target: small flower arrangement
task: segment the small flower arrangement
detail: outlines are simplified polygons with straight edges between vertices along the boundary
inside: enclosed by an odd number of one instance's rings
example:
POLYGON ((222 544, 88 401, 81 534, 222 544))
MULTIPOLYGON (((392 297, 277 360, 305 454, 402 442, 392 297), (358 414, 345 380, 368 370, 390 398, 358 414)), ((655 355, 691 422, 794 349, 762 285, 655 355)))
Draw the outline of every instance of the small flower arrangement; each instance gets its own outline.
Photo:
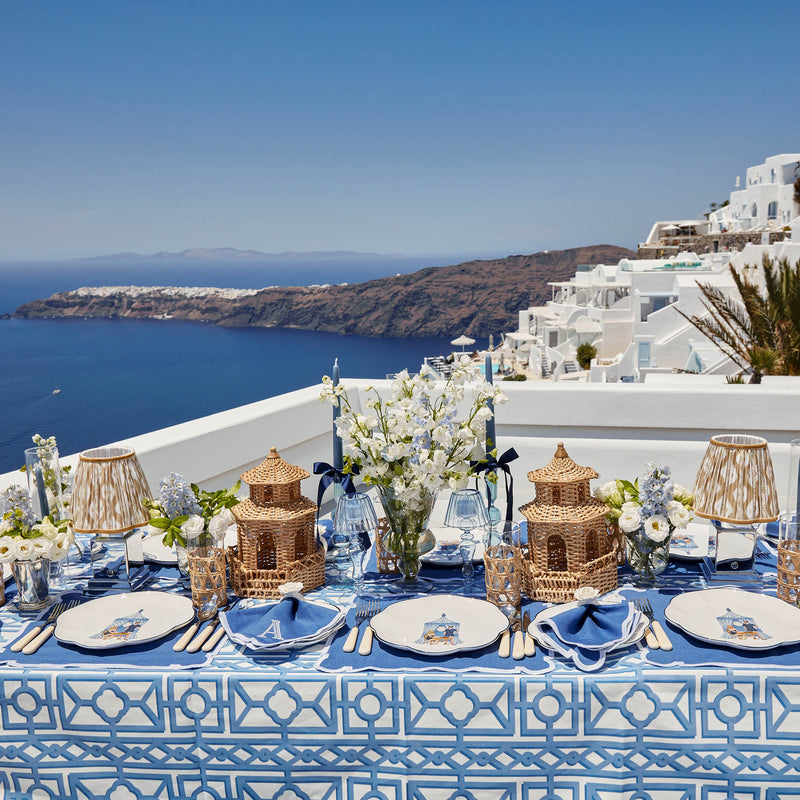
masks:
MULTIPOLYGON (((55 459, 54 455, 57 449, 57 444, 55 436, 51 436, 46 439, 37 433, 32 436, 32 440, 36 448, 38 456, 43 467, 43 480, 46 492, 46 497, 51 510, 56 504, 56 495, 54 490, 58 484, 61 491, 61 503, 66 512, 71 502, 71 489, 69 480, 70 466, 59 465, 58 475, 54 466, 55 459)), ((22 466, 19 471, 27 474, 27 466, 22 466)))
POLYGON ((597 488, 594 493, 595 497, 607 505, 607 520, 619 526, 626 539, 629 565, 637 572, 653 576, 664 569, 668 555, 669 538, 673 530, 685 528, 692 518, 692 495, 686 488, 672 481, 669 467, 656 465, 651 461, 644 476, 632 483, 626 480, 611 481, 597 488))
POLYGON ((0 563, 12 563, 20 561, 32 561, 42 558, 58 561, 66 557, 69 547, 73 540, 73 536, 69 520, 54 521, 51 516, 46 517, 40 522, 35 522, 32 508, 27 490, 19 486, 13 486, 0 493, 0 563))
POLYGON ((498 387, 492 385, 470 367, 470 360, 464 356, 445 383, 437 382, 434 371, 424 364, 419 374, 411 376, 405 369, 392 381, 390 396, 384 399, 373 387, 367 387, 366 414, 353 409, 344 386, 334 386, 328 375, 324 377, 321 399, 335 405, 340 402, 341 416, 337 421, 337 430, 342 439, 346 473, 356 464, 365 483, 392 489, 398 500, 411 507, 419 507, 425 493, 434 492, 445 486, 455 489, 464 488, 470 475, 470 461, 483 458, 485 453, 486 422, 492 415, 487 402, 502 403, 506 399, 498 387), (464 400, 472 401, 461 420, 457 419, 459 409, 464 410, 464 400))
POLYGON ((148 527, 151 533, 165 534, 163 541, 168 548, 174 543, 185 549, 187 535, 208 533, 208 545, 222 540, 228 527, 236 522, 230 509, 240 502, 236 495, 241 485, 240 480, 231 488, 211 492, 201 489, 195 484, 189 484, 182 475, 172 472, 162 478, 159 484, 159 500, 144 500, 151 516, 148 527))

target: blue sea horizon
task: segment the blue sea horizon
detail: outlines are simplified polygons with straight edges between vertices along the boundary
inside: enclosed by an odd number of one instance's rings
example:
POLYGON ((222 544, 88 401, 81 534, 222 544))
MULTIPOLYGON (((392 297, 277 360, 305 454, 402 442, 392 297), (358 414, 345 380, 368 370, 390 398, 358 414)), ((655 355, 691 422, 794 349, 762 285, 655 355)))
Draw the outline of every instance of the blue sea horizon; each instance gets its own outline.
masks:
MULTIPOLYGON (((33 434, 56 435, 61 453, 73 453, 318 383, 338 357, 343 377, 380 378, 405 368, 415 371, 425 357, 450 351, 448 338, 386 339, 277 328, 230 328, 184 321, 95 319, 9 319, 0 321, 0 474, 20 468, 33 434)), ((362 263, 297 263, 275 266, 276 270, 248 265, 126 265, 109 273, 108 267, 82 263, 0 266, 0 313, 11 313, 22 303, 48 296, 54 292, 91 285, 210 285, 234 288, 258 288, 280 282, 263 278, 284 276, 283 285, 355 282, 433 265, 422 260, 391 258, 362 263)), ((263 442, 265 453, 272 443, 263 442)))

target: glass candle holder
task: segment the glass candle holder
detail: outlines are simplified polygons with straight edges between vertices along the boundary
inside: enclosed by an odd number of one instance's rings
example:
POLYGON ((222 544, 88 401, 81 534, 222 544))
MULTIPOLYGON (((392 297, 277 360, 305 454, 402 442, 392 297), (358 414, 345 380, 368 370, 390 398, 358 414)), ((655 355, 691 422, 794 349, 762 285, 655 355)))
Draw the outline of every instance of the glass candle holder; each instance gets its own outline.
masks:
POLYGON ((792 512, 786 512, 779 517, 778 563, 777 568, 777 597, 794 605, 800 605, 800 522, 792 512))

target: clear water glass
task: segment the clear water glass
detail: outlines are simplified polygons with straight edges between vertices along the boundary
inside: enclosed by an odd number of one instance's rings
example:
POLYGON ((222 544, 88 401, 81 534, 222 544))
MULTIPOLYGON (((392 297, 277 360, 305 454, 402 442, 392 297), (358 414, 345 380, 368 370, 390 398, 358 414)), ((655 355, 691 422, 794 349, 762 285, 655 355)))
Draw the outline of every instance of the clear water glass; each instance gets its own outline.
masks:
POLYGON ((342 585, 355 580, 357 592, 363 587, 363 572, 365 557, 371 546, 369 534, 377 529, 377 517, 371 500, 366 494, 357 492, 342 495, 337 502, 334 517, 332 544, 335 549, 334 562, 336 572, 333 582, 342 585))
POLYGON ((29 492, 35 517, 40 520, 49 515, 56 521, 60 520, 63 515, 61 476, 58 451, 57 447, 34 447, 25 450, 26 473, 29 492))
POLYGON ((458 528, 465 532, 469 531, 489 523, 489 519, 486 502, 477 489, 462 489, 453 491, 450 497, 445 517, 444 524, 450 527, 458 528))
POLYGON ((474 567, 473 560, 477 545, 474 535, 470 532, 466 532, 461 535, 459 543, 459 550, 462 560, 462 566, 461 570, 464 581, 464 589, 466 595, 471 595, 474 578, 474 567))

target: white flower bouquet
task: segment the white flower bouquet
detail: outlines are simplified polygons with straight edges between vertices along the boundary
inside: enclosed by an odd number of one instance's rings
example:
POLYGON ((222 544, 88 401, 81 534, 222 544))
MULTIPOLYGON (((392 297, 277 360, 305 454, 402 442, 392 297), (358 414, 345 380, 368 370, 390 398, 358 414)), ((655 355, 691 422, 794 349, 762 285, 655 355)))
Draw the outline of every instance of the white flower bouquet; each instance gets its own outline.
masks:
POLYGON ((429 515, 436 492, 443 487, 454 489, 464 488, 471 474, 469 461, 483 458, 485 454, 486 422, 493 414, 487 402, 502 403, 506 399, 502 392, 471 367, 469 359, 464 356, 446 382, 437 381, 432 370, 425 366, 413 377, 405 369, 392 381, 390 395, 384 398, 372 387, 368 387, 364 413, 354 409, 343 385, 334 386, 330 377, 324 376, 321 400, 340 405, 341 413, 336 424, 343 443, 344 471, 348 474, 356 465, 364 482, 379 487, 391 529, 388 545, 392 552, 401 553, 401 540, 411 536, 419 536, 422 517, 429 515))
POLYGON ((56 522, 49 516, 39 522, 35 522, 29 497, 26 489, 13 485, 0 494, 0 563, 12 563, 22 561, 33 561, 44 558, 54 561, 59 561, 65 558, 73 537, 70 520, 63 520, 56 522))
POLYGON ((633 483, 620 479, 606 483, 595 490, 594 496, 607 506, 607 521, 617 525, 625 537, 628 562, 635 572, 650 577, 660 573, 667 566, 669 539, 673 530, 685 528, 692 518, 692 496, 688 489, 672 481, 669 468, 665 466, 658 467, 650 461, 645 475, 633 483))
POLYGON ((187 547, 187 539, 200 540, 200 546, 210 546, 223 540, 228 527, 235 523, 231 508, 240 502, 236 494, 242 482, 237 482, 232 488, 214 491, 201 490, 196 484, 188 484, 184 477, 176 473, 169 473, 159 482, 159 500, 144 500, 150 514, 148 529, 150 534, 164 534, 164 544, 170 548, 174 543, 183 548, 187 547), (203 533, 208 535, 203 542, 203 533))

